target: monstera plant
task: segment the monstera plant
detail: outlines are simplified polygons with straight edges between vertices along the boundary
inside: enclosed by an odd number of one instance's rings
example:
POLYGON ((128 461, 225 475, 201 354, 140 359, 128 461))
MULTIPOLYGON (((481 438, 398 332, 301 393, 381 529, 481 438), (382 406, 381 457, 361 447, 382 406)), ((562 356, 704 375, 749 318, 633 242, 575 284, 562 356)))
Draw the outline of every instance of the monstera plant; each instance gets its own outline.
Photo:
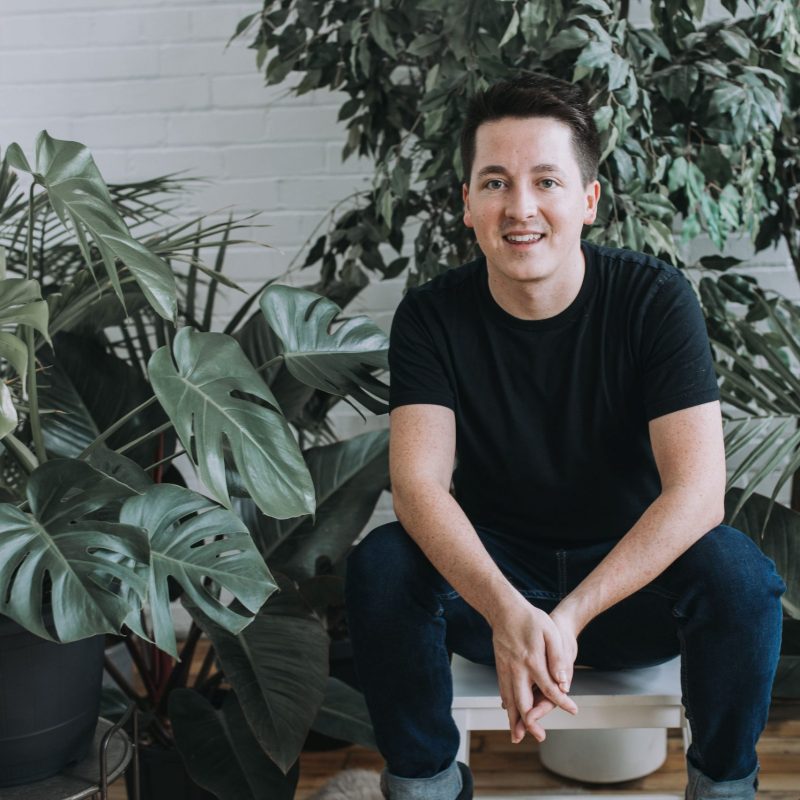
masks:
POLYGON ((101 634, 123 635, 146 694, 109 665, 123 695, 145 713, 145 741, 179 745, 197 781, 224 798, 292 796, 298 754, 311 727, 369 745, 374 741, 359 693, 328 676, 326 615, 341 591, 336 569, 388 484, 387 437, 383 430, 336 442, 326 416, 336 401, 356 402, 375 414, 386 411, 387 385, 375 375, 386 369, 387 338, 367 317, 340 319, 340 309, 325 296, 272 282, 245 302, 222 333, 209 330, 219 286, 237 288, 222 272, 225 252, 249 220, 210 223, 201 219, 164 226, 164 198, 177 188, 171 179, 108 188, 86 147, 40 133, 31 162, 17 143, 7 147, 0 170, 0 613, 42 638, 66 643, 101 634), (179 648, 170 607, 179 596, 192 617, 191 630, 179 648), (188 666, 204 633, 212 644, 192 688, 188 688, 188 666), (201 252, 217 248, 216 262, 206 267, 201 252), (192 475, 179 472, 171 462, 181 455, 192 475), (19 189, 22 176, 29 184, 27 198, 19 189))

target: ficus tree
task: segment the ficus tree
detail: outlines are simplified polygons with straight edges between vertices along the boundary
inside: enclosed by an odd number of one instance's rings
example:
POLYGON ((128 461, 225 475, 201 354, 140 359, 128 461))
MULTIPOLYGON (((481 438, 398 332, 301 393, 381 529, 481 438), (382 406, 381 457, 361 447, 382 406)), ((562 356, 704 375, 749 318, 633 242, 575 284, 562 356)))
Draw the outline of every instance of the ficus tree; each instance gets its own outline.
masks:
POLYGON ((796 556, 800 534, 800 314, 796 305, 762 288, 725 249, 732 237, 747 236, 756 251, 784 242, 800 280, 800 8, 794 0, 721 0, 727 17, 705 22, 705 0, 651 0, 649 26, 631 24, 629 0, 381 0, 362 4, 339 0, 264 0, 262 10, 241 20, 233 36, 248 36, 268 85, 292 78, 295 95, 326 88, 343 94, 339 117, 347 131, 342 157, 364 156, 374 164, 372 186, 331 210, 325 231, 308 241, 305 266, 320 265, 320 283, 346 297, 358 292, 372 275, 388 279, 406 272, 409 285, 422 282, 477 255, 472 233, 463 226, 458 135, 469 96, 498 79, 522 72, 546 73, 580 85, 592 104, 603 144, 599 178, 603 189, 597 222, 584 233, 589 240, 651 253, 692 270, 712 337, 726 412, 726 434, 731 463, 731 485, 744 481, 743 490, 729 492, 729 514, 767 549, 783 553, 782 569, 792 587, 784 604, 800 617, 800 580, 796 556), (710 239, 718 253, 688 264, 687 245, 702 234, 710 239), (792 510, 774 503, 779 490, 792 481, 792 510), (756 495, 765 477, 777 475, 771 499, 756 495))

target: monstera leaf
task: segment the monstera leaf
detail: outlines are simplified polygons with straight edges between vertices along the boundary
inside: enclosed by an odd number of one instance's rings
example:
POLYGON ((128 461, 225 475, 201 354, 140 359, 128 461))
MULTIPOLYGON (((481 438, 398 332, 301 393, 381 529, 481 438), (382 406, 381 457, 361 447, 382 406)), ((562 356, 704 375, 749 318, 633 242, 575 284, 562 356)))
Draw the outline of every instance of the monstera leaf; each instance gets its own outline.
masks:
POLYGON ((43 590, 49 586, 56 640, 67 642, 106 632, 117 633, 131 610, 128 604, 132 595, 142 602, 146 595, 147 583, 141 572, 149 563, 149 549, 146 532, 132 525, 95 520, 92 515, 110 505, 120 504, 133 490, 80 460, 54 459, 37 468, 28 479, 27 496, 32 513, 27 513, 10 504, 0 504, 0 611, 43 638, 53 639, 43 620, 43 590), (120 591, 113 590, 118 583, 120 591))
POLYGON ((211 621, 194 606, 186 604, 192 616, 211 638, 225 674, 240 701, 248 722, 262 748, 285 774, 296 760, 323 700, 328 670, 328 636, 319 620, 310 613, 289 580, 279 578, 280 592, 273 595, 259 612, 253 622, 237 635, 229 633, 211 621))
POLYGON ((382 430, 359 435, 345 441, 308 449, 304 454, 316 490, 317 504, 313 520, 310 516, 282 521, 265 518, 245 499, 238 504, 247 525, 258 538, 259 547, 271 563, 297 581, 313 577, 317 572, 317 562, 335 563, 341 559, 369 519, 381 494, 389 485, 388 462, 388 431, 382 430))
POLYGON ((317 717, 312 726, 314 730, 325 735, 373 749, 377 747, 369 714, 363 694, 342 681, 329 676, 325 696, 317 717))
POLYGON ((387 412, 388 386, 373 376, 373 370, 388 370, 388 337, 365 315, 349 319, 331 331, 334 320, 341 311, 337 305, 328 299, 309 291, 281 285, 273 285, 264 290, 260 300, 260 307, 270 325, 282 342, 284 362, 291 373, 299 380, 308 385, 339 396, 350 395, 374 413, 387 412))
MULTIPOLYGON (((38 281, 13 278, 5 280, 5 264, 4 251, 0 247, 0 327, 7 326, 30 325, 48 338, 48 312, 47 305, 42 299, 38 281)), ((7 360, 24 383, 26 378, 28 362, 27 346, 13 332, 0 330, 0 358, 7 360)), ((17 413, 12 401, 10 390, 4 381, 0 379, 0 439, 15 429, 18 421, 17 413)))
POLYGON ((141 495, 129 498, 121 509, 120 522, 147 530, 150 540, 152 566, 149 579, 149 597, 155 644, 177 658, 176 642, 169 604, 168 578, 172 577, 180 584, 193 604, 217 625, 236 634, 252 621, 254 615, 277 587, 251 539, 246 527, 237 516, 189 489, 170 484, 153 485, 141 495), (240 613, 224 605, 203 583, 208 577, 214 585, 231 592, 243 609, 240 613))
POLYGON ((217 333, 200 333, 190 328, 182 328, 173 342, 174 362, 166 346, 153 353, 148 365, 152 385, 164 409, 172 421, 184 447, 198 468, 200 477, 215 499, 230 508, 230 499, 226 483, 223 445, 226 438, 234 461, 246 489, 258 506, 271 517, 286 518, 310 512, 314 509, 314 490, 307 468, 292 433, 271 392, 231 337, 217 333))
POLYGON ((19 145, 14 143, 6 150, 6 159, 12 167, 29 173, 46 189, 49 201, 64 226, 73 229, 87 266, 94 268, 89 238, 99 252, 111 283, 121 303, 124 297, 116 263, 117 258, 127 266, 155 311, 166 319, 174 319, 176 314, 176 287, 173 273, 164 261, 131 236, 127 226, 115 208, 107 187, 88 149, 79 143, 55 139, 42 130, 36 140, 36 168, 32 168, 19 145))
POLYGON ((169 703, 169 714, 173 727, 177 747, 193 780, 222 800, 293 800, 299 775, 299 761, 295 763, 286 775, 271 761, 261 748, 248 725, 236 696, 232 693, 227 693, 220 710, 216 710, 207 700, 198 693, 187 689, 179 689, 171 693, 169 703))

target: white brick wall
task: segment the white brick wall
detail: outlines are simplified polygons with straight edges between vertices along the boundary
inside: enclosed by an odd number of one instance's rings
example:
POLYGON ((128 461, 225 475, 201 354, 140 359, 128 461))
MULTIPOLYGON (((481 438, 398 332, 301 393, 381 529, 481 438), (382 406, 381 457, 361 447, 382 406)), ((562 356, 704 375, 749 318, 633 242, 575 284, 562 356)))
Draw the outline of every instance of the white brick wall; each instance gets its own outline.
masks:
MULTIPOLYGON (((345 128, 336 121, 340 98, 325 91, 291 99, 283 87, 265 87, 244 39, 224 48, 239 19, 261 7, 259 1, 223 0, 0 0, 0 148, 15 140, 30 154, 36 133, 44 127, 55 137, 77 139, 89 146, 107 180, 142 179, 181 169, 213 181, 196 189, 178 210, 184 214, 219 212, 228 208, 262 211, 259 222, 271 226, 254 234, 273 248, 244 247, 230 257, 231 274, 248 290, 285 270, 322 217, 325 210, 357 188, 368 186, 369 164, 352 159, 343 165, 340 160, 345 128)), ((403 278, 371 287, 355 304, 387 330, 403 284, 403 278)), ((784 251, 760 255, 756 261, 761 282, 798 299, 800 291, 784 251)), ((647 4, 635 0, 631 9, 634 24, 647 24, 647 4)), ((351 433, 364 428, 361 422, 343 409, 341 427, 351 433)), ((314 276, 307 271, 292 274, 295 283, 311 282, 314 276)), ((696 253, 710 252, 712 247, 699 242, 696 253)), ((712 3, 710 13, 718 14, 720 3, 712 3)), ((385 422, 370 419, 369 427, 385 422)), ((379 516, 388 516, 385 503, 379 516)), ((735 247, 746 253, 746 243, 735 247)))

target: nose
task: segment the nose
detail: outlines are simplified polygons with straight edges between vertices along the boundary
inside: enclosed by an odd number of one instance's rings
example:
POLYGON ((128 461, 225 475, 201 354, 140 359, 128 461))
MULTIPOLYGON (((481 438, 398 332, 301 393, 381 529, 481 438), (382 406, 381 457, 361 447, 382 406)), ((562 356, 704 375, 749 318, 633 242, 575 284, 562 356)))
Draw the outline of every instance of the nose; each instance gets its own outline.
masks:
POLYGON ((538 207, 535 195, 531 188, 522 184, 519 184, 506 194, 507 202, 505 211, 507 218, 515 220, 525 220, 536 216, 538 212, 538 207))

